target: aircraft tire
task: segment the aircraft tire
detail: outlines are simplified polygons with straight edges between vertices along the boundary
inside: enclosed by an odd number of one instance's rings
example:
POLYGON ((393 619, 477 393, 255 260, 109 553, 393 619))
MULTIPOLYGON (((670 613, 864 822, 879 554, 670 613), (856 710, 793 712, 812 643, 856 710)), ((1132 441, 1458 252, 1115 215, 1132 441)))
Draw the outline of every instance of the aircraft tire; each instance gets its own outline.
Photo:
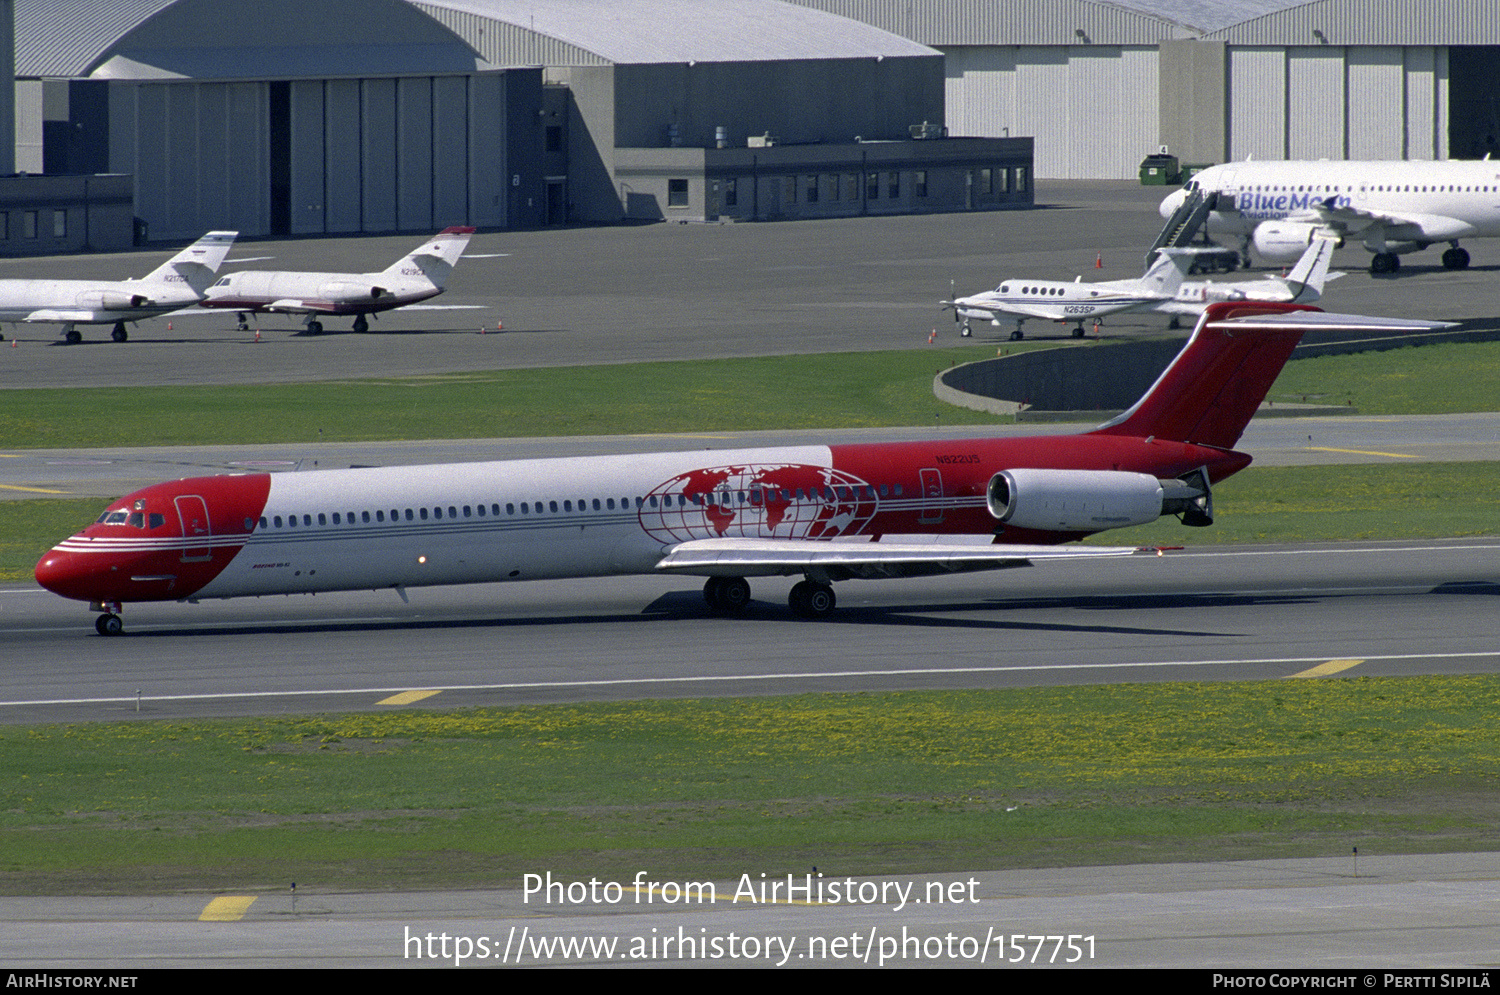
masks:
POLYGON ((1020 341, 1024 339, 1024 332, 1019 328, 1011 333, 1010 340, 1013 341, 1020 341))
POLYGON ((112 331, 112 338, 114 342, 121 343, 128 341, 128 333, 123 324, 124 323, 117 323, 112 331))
POLYGON ((748 606, 750 599, 750 586, 744 578, 732 577, 710 577, 704 585, 704 599, 711 610, 723 613, 739 613, 748 606))
POLYGON ((1370 268, 1372 274, 1396 273, 1400 267, 1400 257, 1393 253, 1377 253, 1372 258, 1370 268))
POLYGON ((75 329, 71 329, 65 333, 65 340, 67 344, 73 345, 81 343, 82 339, 82 334, 75 329))
POLYGON ((1470 255, 1466 250, 1456 246, 1444 251, 1442 258, 1442 262, 1445 268, 1456 270, 1468 269, 1470 262, 1470 255))
POLYGON ((362 315, 358 315, 353 323, 353 331, 357 333, 363 333, 367 332, 369 327, 367 319, 362 315))
POLYGON ((322 333, 323 329, 321 322, 315 321, 308 322, 306 327, 309 334, 316 335, 322 333))
POLYGON ((796 616, 807 619, 817 619, 826 617, 833 612, 836 606, 836 597, 831 586, 808 580, 804 580, 793 586, 789 596, 789 606, 796 616))
POLYGON ((119 615, 111 613, 106 613, 98 616, 95 623, 96 630, 100 636, 117 636, 123 634, 123 623, 119 615))

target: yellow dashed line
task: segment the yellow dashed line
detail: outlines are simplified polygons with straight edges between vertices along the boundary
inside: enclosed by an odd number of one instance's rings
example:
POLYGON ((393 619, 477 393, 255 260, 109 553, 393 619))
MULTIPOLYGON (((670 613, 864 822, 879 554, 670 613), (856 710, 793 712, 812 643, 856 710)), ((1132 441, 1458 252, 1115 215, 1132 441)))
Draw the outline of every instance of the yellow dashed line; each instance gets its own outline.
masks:
POLYGON ((256 899, 252 896, 221 896, 210 901, 199 917, 199 921, 237 921, 242 918, 256 899))
POLYGON ((1311 678, 1328 676, 1344 671, 1364 662, 1364 659, 1336 659, 1325 662, 1305 671, 1288 676, 1295 678, 1311 678))
POLYGON ((1395 458, 1420 458, 1415 454, 1400 454, 1375 451, 1368 451, 1326 447, 1304 447, 1309 451, 1317 451, 1364 455, 1381 456, 1395 458))
POLYGON ((441 692, 434 690, 413 690, 393 695, 376 703, 380 705, 401 705, 413 703, 435 695, 441 692))
POLYGON ((67 494, 71 492, 63 490, 48 489, 15 485, 0 485, 0 489, 33 493, 54 494, 67 494))

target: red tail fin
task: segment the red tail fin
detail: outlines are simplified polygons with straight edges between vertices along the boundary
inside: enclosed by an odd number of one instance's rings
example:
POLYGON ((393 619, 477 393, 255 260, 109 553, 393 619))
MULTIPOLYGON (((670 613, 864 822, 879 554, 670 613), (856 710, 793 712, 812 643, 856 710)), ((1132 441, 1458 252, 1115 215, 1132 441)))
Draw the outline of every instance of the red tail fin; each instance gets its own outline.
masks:
POLYGON ((1095 431, 1104 434, 1159 438, 1232 449, 1300 339, 1304 328, 1233 320, 1263 315, 1319 310, 1305 305, 1264 303, 1219 303, 1208 306, 1188 343, 1147 392, 1130 410, 1095 431))

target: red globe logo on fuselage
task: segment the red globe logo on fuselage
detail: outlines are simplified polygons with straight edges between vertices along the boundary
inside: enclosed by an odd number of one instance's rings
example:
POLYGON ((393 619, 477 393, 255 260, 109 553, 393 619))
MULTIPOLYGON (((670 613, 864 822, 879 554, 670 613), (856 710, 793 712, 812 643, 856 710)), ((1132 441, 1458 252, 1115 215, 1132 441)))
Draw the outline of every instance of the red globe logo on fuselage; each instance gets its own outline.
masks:
POLYGON ((801 464, 742 464, 694 470, 671 479, 652 490, 638 510, 642 529, 666 544, 706 538, 734 537, 820 539, 861 532, 878 510, 876 490, 870 483, 835 468, 801 464))

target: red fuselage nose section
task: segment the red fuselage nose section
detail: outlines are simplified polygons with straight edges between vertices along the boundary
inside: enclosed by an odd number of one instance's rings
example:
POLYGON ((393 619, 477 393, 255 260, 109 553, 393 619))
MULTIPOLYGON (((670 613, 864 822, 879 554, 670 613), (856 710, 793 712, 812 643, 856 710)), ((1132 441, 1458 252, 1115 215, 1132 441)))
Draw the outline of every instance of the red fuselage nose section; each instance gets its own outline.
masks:
POLYGON ((36 564, 35 577, 40 586, 67 598, 98 603, 181 599, 190 597, 213 579, 237 553, 257 526, 269 492, 268 474, 187 479, 148 487, 115 501, 96 522, 53 548, 36 564))

